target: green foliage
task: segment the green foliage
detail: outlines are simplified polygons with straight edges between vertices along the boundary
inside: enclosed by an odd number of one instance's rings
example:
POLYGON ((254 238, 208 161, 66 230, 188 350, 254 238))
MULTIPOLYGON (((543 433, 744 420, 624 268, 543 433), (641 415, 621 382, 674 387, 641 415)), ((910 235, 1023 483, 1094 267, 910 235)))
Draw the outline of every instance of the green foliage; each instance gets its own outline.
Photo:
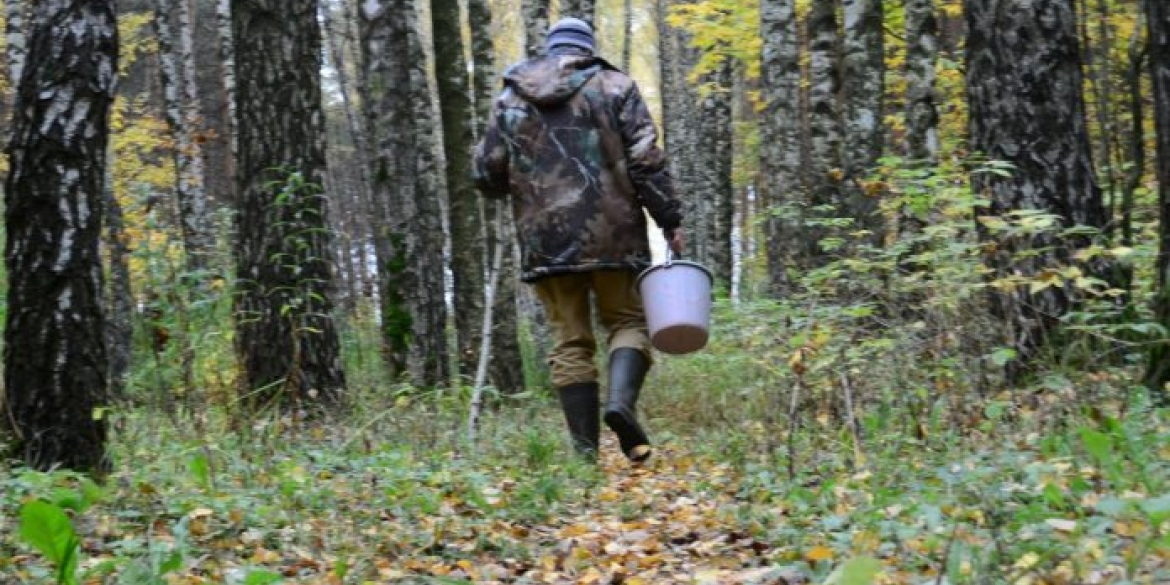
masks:
POLYGON ((60 585, 74 585, 78 583, 77 574, 80 541, 64 511, 56 505, 38 500, 27 502, 20 510, 20 537, 39 551, 55 566, 54 579, 60 585))

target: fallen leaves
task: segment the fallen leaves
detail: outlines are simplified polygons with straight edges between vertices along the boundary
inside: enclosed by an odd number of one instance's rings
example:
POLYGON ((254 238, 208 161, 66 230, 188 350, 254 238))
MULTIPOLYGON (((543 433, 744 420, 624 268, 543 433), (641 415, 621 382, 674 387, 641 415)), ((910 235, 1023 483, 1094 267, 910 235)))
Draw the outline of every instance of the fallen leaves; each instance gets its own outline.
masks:
MULTIPOLYGON (((1141 489, 1109 490, 1101 468, 1063 456, 1046 459, 1011 443, 1002 455, 952 457, 900 456, 863 469, 826 462, 793 482, 765 464, 730 465, 715 451, 692 451, 670 440, 656 446, 657 456, 646 466, 632 468, 607 440, 599 469, 576 469, 561 462, 479 462, 440 456, 425 460, 392 451, 365 459, 319 451, 306 458, 292 451, 262 462, 219 461, 217 482, 167 475, 166 467, 116 478, 110 495, 83 514, 68 508, 82 540, 82 570, 96 583, 140 575, 163 577, 168 585, 237 584, 279 582, 330 585, 380 583, 670 584, 769 585, 938 582, 941 569, 952 582, 972 582, 995 574, 1013 583, 1112 583, 1135 569, 1149 575, 1170 559, 1163 526, 1150 521, 1170 513, 1170 501, 1141 489)), ((45 559, 16 542, 0 542, 0 577, 3 582, 42 582, 50 574, 45 559)), ((71 506, 79 499, 50 474, 0 481, 0 506, 5 510, 38 494, 55 494, 71 506)), ((1149 471, 1150 478, 1164 478, 1164 468, 1149 471)))

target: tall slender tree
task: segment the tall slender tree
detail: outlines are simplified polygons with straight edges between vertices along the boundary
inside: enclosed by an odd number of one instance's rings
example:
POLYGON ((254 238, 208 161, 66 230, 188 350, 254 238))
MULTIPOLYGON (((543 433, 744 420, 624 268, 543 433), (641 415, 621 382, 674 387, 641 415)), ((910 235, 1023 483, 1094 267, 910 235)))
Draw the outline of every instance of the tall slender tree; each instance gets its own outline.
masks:
POLYGON ((795 231, 780 207, 799 201, 801 184, 800 133, 800 85, 801 81, 800 54, 795 0, 761 0, 760 8, 762 45, 761 66, 761 93, 763 108, 760 124, 761 140, 761 196, 767 213, 766 230, 770 290, 773 295, 779 295, 789 288, 788 268, 790 263, 791 234, 795 231))
POLYGON ((106 405, 108 362, 104 342, 103 280, 99 246, 104 205, 109 117, 117 74, 117 22, 113 0, 72 1, 43 0, 35 8, 27 58, 20 81, 9 153, 11 168, 5 187, 7 239, 5 260, 10 281, 4 351, 4 394, 0 402, 0 421, 15 436, 17 448, 31 467, 45 470, 58 466, 82 470, 103 469, 107 428, 99 409, 106 405))
POLYGON ((324 130, 320 88, 321 42, 317 0, 251 0, 231 3, 238 85, 236 89, 239 141, 239 188, 242 200, 238 221, 239 241, 236 248, 238 291, 236 303, 238 339, 248 395, 271 401, 334 402, 345 387, 331 299, 330 233, 326 216, 326 200, 322 187, 325 167, 324 130))
MULTIPOLYGON (((1157 260, 1157 295, 1155 299, 1155 311, 1158 322, 1165 326, 1170 326, 1170 6, 1160 0, 1144 0, 1144 6, 1146 15, 1149 39, 1149 68, 1152 79, 1157 148, 1156 174, 1158 181, 1158 197, 1160 213, 1159 242, 1159 254, 1157 260)), ((1146 384, 1154 393, 1157 401, 1164 405, 1170 404, 1170 391, 1166 388, 1170 380, 1170 341, 1164 340, 1152 350, 1145 378, 1146 384)))
POLYGON ((905 154, 913 161, 930 164, 937 160, 940 145, 938 130, 938 111, 935 69, 938 57, 938 25, 934 0, 908 0, 905 7, 906 44, 905 75, 907 87, 905 105, 906 130, 905 139, 905 154))
POLYGON ((104 239, 108 257, 108 278, 106 292, 106 334, 105 339, 109 365, 108 378, 109 397, 113 400, 122 399, 132 363, 134 300, 130 267, 130 252, 123 211, 112 187, 112 180, 108 178, 103 200, 105 204, 104 239))
POLYGON ((175 142, 172 154, 175 166, 175 194, 178 204, 180 225, 189 269, 197 274, 205 270, 215 245, 213 225, 205 189, 203 146, 199 133, 202 120, 197 82, 192 19, 189 3, 184 0, 156 0, 155 19, 159 44, 160 69, 164 100, 164 113, 175 142))
MULTIPOLYGON (((497 201, 485 205, 485 223, 487 231, 487 242, 485 258, 496 258, 496 248, 502 247, 500 271, 497 275, 496 292, 494 300, 491 339, 492 344, 488 375, 493 385, 502 392, 515 393, 525 389, 523 358, 519 338, 517 279, 515 277, 515 242, 510 205, 505 201, 497 201)), ((491 34, 493 17, 487 0, 468 0, 468 20, 476 25, 471 27, 472 80, 475 112, 475 136, 478 140, 490 114, 497 86, 496 62, 491 34)))
POLYGON ((700 198, 701 212, 690 217, 690 223, 706 222, 705 240, 699 242, 700 260, 711 268, 715 281, 730 286, 733 266, 732 249, 732 235, 735 193, 733 185, 734 131, 732 111, 733 86, 738 74, 732 61, 726 60, 705 82, 710 89, 702 99, 699 132, 702 137, 699 163, 702 179, 701 188, 692 195, 700 198))
POLYGON ((383 202, 385 215, 379 218, 383 250, 378 254, 380 289, 382 293, 382 322, 390 366, 394 375, 406 375, 417 385, 432 386, 449 381, 445 307, 441 175, 438 162, 435 128, 440 127, 427 77, 429 62, 423 43, 419 16, 410 0, 373 0, 362 3, 362 39, 367 111, 375 150, 374 199, 383 202))
POLYGON ((701 147, 709 143, 702 136, 700 126, 701 114, 699 93, 687 78, 700 57, 698 50, 691 46, 691 37, 684 29, 669 24, 668 17, 673 7, 682 3, 677 0, 657 0, 655 7, 657 28, 659 32, 659 76, 662 101, 662 127, 664 143, 669 154, 668 163, 683 205, 684 224, 688 240, 688 255, 705 262, 708 254, 707 245, 711 240, 708 223, 703 220, 706 215, 706 192, 703 187, 701 147))
POLYGON ((431 0, 436 75, 441 113, 443 142, 446 159, 446 180, 448 188, 448 220, 451 242, 451 267, 454 284, 455 325, 458 360, 461 378, 470 379, 476 369, 483 321, 486 265, 484 212, 482 199, 471 180, 471 154, 474 144, 474 111, 461 25, 460 0, 431 0))
MULTIPOLYGON (((1071 0, 1036 0, 1028 3, 991 0, 966 0, 966 16, 968 28, 966 85, 970 109, 969 127, 971 148, 992 160, 1005 161, 1014 166, 1009 177, 984 172, 972 175, 972 187, 990 202, 979 214, 1000 218, 1019 210, 1035 210, 1056 215, 1063 226, 1080 225, 1101 228, 1105 221, 1105 209, 1093 170, 1083 97, 1076 19, 1071 0)), ((1011 342, 1020 359, 1009 366, 1009 375, 1015 376, 1077 300, 1072 286, 1053 286, 1032 294, 1025 285, 994 295, 996 309, 1007 323, 1011 342)), ((1070 263, 1073 250, 1086 242, 1073 239, 1060 240, 1052 233, 1007 237, 981 229, 983 239, 995 241, 989 262, 994 270, 993 277, 1039 276, 1043 271, 1070 263)))
POLYGON ((225 52, 225 48, 230 49, 230 21, 221 22, 218 15, 220 0, 194 2, 192 13, 192 36, 195 70, 194 81, 199 90, 197 97, 199 117, 197 121, 195 139, 201 142, 204 165, 203 184, 208 212, 212 217, 211 229, 215 230, 214 213, 216 209, 229 208, 237 203, 234 165, 232 103, 232 91, 229 87, 229 79, 233 65, 230 52, 225 52))
POLYGON ((802 242, 801 264, 807 267, 822 264, 827 256, 821 248, 821 241, 827 234, 826 230, 811 223, 826 216, 835 216, 840 202, 840 180, 842 175, 840 149, 839 105, 837 99, 840 84, 838 62, 839 37, 836 4, 835 0, 811 0, 807 21, 809 41, 808 138, 809 157, 804 215, 798 240, 802 242))
POLYGON ((878 211, 878 200, 862 187, 862 182, 876 165, 883 147, 885 78, 884 29, 882 0, 843 0, 844 32, 841 63, 842 93, 841 105, 843 144, 842 154, 845 185, 843 191, 845 212, 856 221, 856 225, 872 233, 869 242, 880 243, 884 229, 883 219, 878 211))

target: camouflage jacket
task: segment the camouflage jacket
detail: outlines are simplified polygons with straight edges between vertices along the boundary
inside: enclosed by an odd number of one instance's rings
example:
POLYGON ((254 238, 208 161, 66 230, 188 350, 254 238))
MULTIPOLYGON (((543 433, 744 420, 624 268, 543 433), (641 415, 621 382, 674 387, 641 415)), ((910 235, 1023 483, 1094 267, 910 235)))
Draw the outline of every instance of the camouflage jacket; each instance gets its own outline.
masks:
POLYGON ((481 142, 476 146, 474 171, 477 187, 489 197, 510 197, 522 253, 522 279, 528 282, 547 275, 603 269, 640 269, 651 262, 644 207, 662 230, 673 230, 683 221, 663 151, 656 146, 657 129, 634 81, 598 57, 564 52, 519 63, 505 73, 505 88, 498 98, 481 142))

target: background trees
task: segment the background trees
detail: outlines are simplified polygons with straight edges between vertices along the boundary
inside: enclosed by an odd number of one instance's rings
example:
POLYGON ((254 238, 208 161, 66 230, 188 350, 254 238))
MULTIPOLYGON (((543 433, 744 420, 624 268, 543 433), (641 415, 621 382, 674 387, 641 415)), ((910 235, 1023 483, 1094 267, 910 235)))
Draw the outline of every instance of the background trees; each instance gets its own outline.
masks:
MULTIPOLYGON (((351 398, 352 392, 463 388, 480 351, 483 313, 494 311, 490 384, 504 393, 542 388, 543 335, 534 302, 514 280, 513 238, 507 205, 486 204, 466 183, 467 157, 508 64, 540 51, 551 14, 593 19, 603 56, 630 69, 656 113, 688 218, 689 255, 714 269, 723 295, 746 305, 802 303, 869 321, 855 337, 904 326, 922 339, 961 332, 964 363, 985 374, 980 384, 1026 384, 1047 358, 1093 327, 1094 347, 1113 356, 1152 349, 1146 383, 1157 390, 1164 383, 1164 308, 1154 296, 1165 264, 1147 245, 1167 222, 1152 194, 1165 190, 1143 155, 1162 134, 1161 8, 1111 0, 1008 2, 994 14, 982 0, 758 0, 603 0, 595 2, 396 0, 280 3, 129 0, 120 4, 120 93, 111 107, 102 264, 107 274, 109 376, 125 399, 201 409, 287 386, 303 401, 351 398), (945 285, 964 291, 965 321, 958 325, 938 296, 945 285), (504 267, 494 307, 485 306, 484 285, 499 246, 504 267), (358 389, 347 392, 345 367, 357 371, 358 389)), ((8 104, 17 95, 15 75, 31 62, 28 3, 5 4, 7 65, 0 86, 8 104)), ((23 275, 10 275, 9 302, 17 300, 23 275)), ((15 133, 28 113, 9 108, 15 133)), ((19 171, 12 157, 10 182, 31 180, 19 171)))

